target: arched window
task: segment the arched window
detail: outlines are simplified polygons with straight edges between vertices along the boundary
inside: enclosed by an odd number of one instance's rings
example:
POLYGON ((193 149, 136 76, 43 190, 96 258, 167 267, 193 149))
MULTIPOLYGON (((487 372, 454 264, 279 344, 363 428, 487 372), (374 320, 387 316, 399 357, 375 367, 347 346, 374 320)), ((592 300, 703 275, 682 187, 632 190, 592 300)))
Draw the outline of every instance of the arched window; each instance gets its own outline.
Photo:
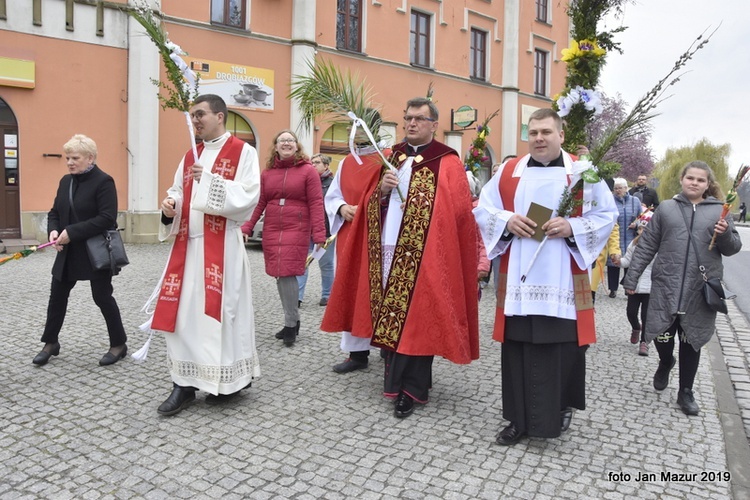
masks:
POLYGON ((320 153, 326 154, 332 158, 331 166, 333 171, 340 160, 344 158, 349 152, 349 144, 348 146, 349 134, 349 124, 334 124, 325 131, 321 139, 320 148, 320 153))
POLYGON ((227 131, 246 142, 257 149, 257 142, 255 134, 249 122, 241 115, 232 111, 228 112, 226 127, 227 131))

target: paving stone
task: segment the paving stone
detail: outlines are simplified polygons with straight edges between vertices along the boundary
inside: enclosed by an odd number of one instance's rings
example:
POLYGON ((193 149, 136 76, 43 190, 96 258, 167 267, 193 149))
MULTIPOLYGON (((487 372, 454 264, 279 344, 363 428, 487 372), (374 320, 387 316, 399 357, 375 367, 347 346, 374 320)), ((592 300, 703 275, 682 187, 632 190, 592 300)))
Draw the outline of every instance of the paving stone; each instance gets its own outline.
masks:
MULTIPOLYGON (((0 301, 4 353, 0 361, 0 467, 3 471, 0 498, 300 498, 439 498, 454 499, 537 498, 729 498, 729 483, 686 483, 611 481, 607 473, 661 472, 667 462, 672 470, 727 470, 724 442, 708 355, 704 353, 694 388, 702 410, 700 417, 686 418, 676 405, 677 370, 673 371, 668 389, 658 394, 650 384, 659 357, 639 357, 624 332, 626 298, 597 300, 598 341, 587 353, 587 410, 576 412, 570 430, 557 439, 525 439, 509 449, 493 444, 498 431, 503 428, 499 345, 490 339, 495 310, 491 293, 480 302, 480 360, 463 367, 436 358, 430 402, 405 420, 393 418, 393 403, 381 397, 383 364, 375 350, 367 370, 344 375, 333 373, 330 367, 343 359, 338 336, 316 331, 325 308, 302 304, 300 338, 293 348, 285 348, 272 336, 280 327, 281 307, 273 279, 265 275, 260 248, 248 249, 252 273, 257 345, 263 375, 239 398, 221 407, 206 405, 204 392, 183 413, 167 419, 156 414, 156 408, 168 396, 171 382, 165 366, 166 352, 162 336, 154 336, 146 363, 135 363, 130 357, 106 369, 96 364, 108 347, 105 322, 91 299, 88 283, 79 283, 70 295, 69 314, 61 333, 61 353, 42 368, 29 362, 40 349, 53 253, 41 252, 1 267, 1 290, 24 290, 0 301)), ((132 352, 147 340, 137 327, 147 319, 139 310, 151 293, 168 255, 167 245, 127 245, 131 263, 113 282, 132 352)), ((750 429, 749 357, 750 330, 733 308, 728 319, 718 317, 717 330, 741 408, 745 430, 750 429)), ((312 267, 307 293, 312 299, 320 294, 319 269, 312 267)))

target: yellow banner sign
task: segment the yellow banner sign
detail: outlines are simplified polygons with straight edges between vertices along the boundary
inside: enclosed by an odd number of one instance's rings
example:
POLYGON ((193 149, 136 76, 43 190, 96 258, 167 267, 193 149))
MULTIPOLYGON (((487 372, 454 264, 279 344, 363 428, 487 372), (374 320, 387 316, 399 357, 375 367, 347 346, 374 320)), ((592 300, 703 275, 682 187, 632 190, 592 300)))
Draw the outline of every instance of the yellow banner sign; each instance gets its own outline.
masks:
POLYGON ((4 57, 0 57, 0 85, 7 86, 35 89, 35 62, 4 57))
POLYGON ((215 94, 221 96, 226 102, 228 107, 266 111, 272 111, 274 107, 274 71, 269 69, 251 67, 232 63, 220 62, 190 57, 184 57, 190 68, 200 75, 199 94, 215 94))

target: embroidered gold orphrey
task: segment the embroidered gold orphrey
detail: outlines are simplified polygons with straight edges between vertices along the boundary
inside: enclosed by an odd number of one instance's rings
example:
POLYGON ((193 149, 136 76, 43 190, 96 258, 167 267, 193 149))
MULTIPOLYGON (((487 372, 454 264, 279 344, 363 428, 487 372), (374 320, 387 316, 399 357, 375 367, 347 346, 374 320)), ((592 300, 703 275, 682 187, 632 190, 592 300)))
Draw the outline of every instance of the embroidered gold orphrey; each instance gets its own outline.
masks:
POLYGON ((432 213, 434 208, 436 189, 436 175, 428 168, 421 168, 414 171, 409 186, 402 225, 385 289, 382 285, 382 257, 380 227, 379 189, 375 191, 368 204, 368 239, 370 295, 372 307, 373 334, 372 344, 396 350, 405 324, 407 313, 423 255, 432 213))

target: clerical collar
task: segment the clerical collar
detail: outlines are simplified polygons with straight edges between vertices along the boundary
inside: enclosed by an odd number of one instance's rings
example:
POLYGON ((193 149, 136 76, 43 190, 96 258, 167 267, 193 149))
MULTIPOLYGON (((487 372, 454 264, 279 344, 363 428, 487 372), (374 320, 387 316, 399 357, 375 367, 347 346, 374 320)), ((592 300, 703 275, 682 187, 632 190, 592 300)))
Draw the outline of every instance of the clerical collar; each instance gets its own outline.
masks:
POLYGON ((529 158, 528 165, 530 167, 546 167, 550 166, 557 167, 563 167, 564 163, 562 150, 560 154, 556 159, 552 161, 547 164, 542 163, 536 160, 532 157, 529 158))
POLYGON ((226 132, 213 139, 209 140, 205 140, 203 141, 205 145, 211 145, 215 144, 229 136, 231 134, 228 132, 226 132))
POLYGON ((432 141, 428 143, 423 145, 415 146, 412 145, 407 143, 407 155, 410 156, 415 156, 423 152, 430 145, 432 141))

